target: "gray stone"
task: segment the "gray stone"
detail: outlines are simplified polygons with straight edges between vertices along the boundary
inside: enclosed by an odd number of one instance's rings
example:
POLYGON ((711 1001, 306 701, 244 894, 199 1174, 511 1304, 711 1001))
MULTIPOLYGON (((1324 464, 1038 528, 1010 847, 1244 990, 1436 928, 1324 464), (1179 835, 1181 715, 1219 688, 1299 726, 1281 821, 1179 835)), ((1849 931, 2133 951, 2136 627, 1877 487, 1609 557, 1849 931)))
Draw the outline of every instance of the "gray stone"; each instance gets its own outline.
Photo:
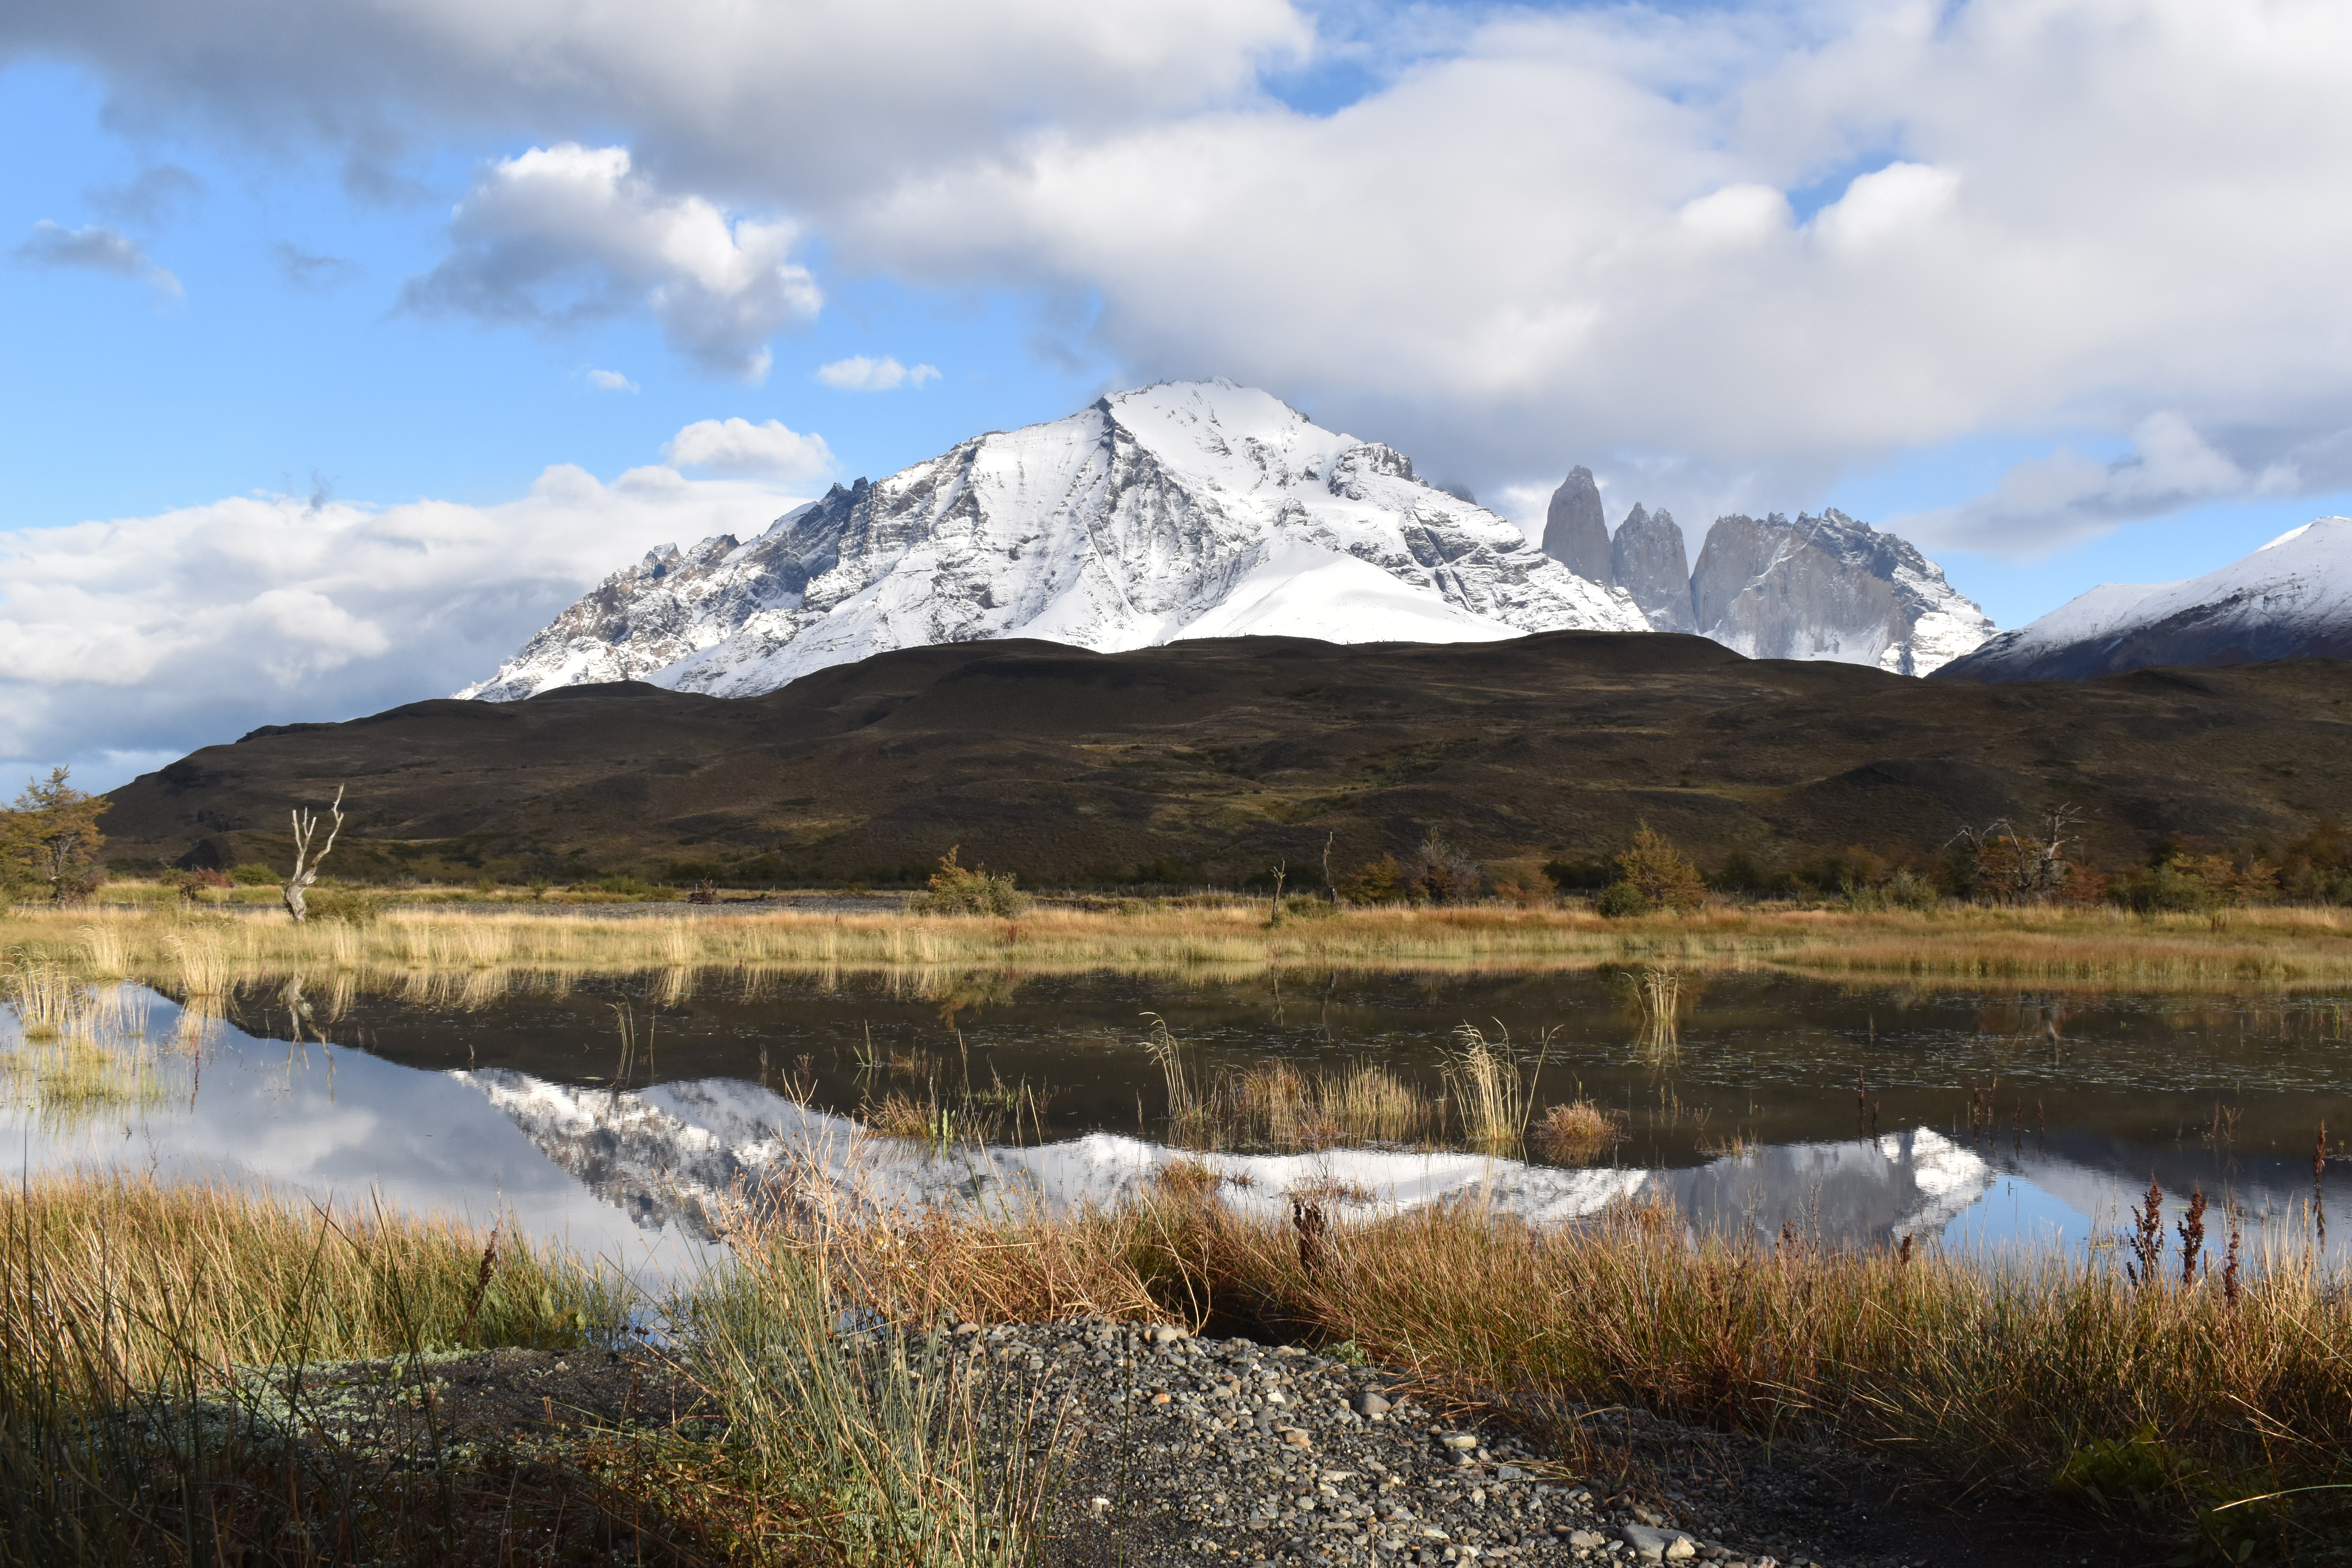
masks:
POLYGON ((1358 1414, 1370 1416, 1383 1415, 1394 1407, 1388 1399, 1376 1391, 1367 1389, 1359 1391, 1349 1399, 1349 1407, 1358 1414))
POLYGON ((1698 1543, 1694 1538, 1680 1531, 1639 1524, 1629 1524, 1620 1528, 1620 1537, 1635 1555, 1643 1561, 1682 1561, 1696 1556, 1698 1543))
POLYGON ((1475 1435, 1465 1434, 1444 1434, 1439 1436, 1438 1441, 1443 1447, 1460 1452, 1474 1450, 1477 1446, 1478 1440, 1475 1435))
POLYGON ((1186 1331, 1181 1328, 1169 1325, 1157 1325, 1149 1331, 1148 1337, 1153 1344, 1160 1345, 1172 1344, 1188 1337, 1186 1331))
POLYGON ((1593 1531, 1579 1529, 1570 1531, 1568 1538, 1570 1547, 1580 1549, 1591 1549, 1602 1547, 1608 1543, 1606 1538, 1593 1531))
POLYGON ((1993 629, 1979 609, 1950 589, 1938 568, 1906 542, 1830 509, 1821 517, 1801 516, 1792 523, 1778 513, 1760 521, 1737 514, 1719 518, 1711 528, 1690 578, 1694 614, 1699 633, 1754 658, 1830 658, 1869 665, 1903 674, 1925 674, 1979 644, 1993 629))
POLYGON ((1684 536, 1669 512, 1662 510, 1653 514, 1637 502, 1611 540, 1611 564, 1615 584, 1627 590, 1656 631, 1687 633, 1698 630, 1692 602, 1691 575, 1684 536))
POLYGON ((1612 582, 1609 537, 1598 487, 1590 469, 1580 466, 1572 469, 1549 500, 1542 552, 1580 576, 1605 586, 1612 582))

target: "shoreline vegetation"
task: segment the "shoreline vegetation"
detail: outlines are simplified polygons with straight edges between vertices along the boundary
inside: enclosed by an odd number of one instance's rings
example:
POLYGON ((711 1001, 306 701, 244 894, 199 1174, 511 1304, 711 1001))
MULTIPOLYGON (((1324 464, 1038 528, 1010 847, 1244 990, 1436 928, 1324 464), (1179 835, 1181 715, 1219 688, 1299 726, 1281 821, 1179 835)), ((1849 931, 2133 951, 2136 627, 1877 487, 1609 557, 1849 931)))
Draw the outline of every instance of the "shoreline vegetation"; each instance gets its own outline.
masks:
POLYGON ((948 972, 1242 973, 1269 970, 1490 972, 1642 966, 1682 972, 1775 969, 1818 978, 2170 990, 2315 987, 2352 982, 2352 909, 2265 905, 2201 913, 2136 913, 2112 907, 1950 905, 1925 910, 1717 908, 1614 919, 1575 908, 1334 906, 1225 898, 1100 907, 1039 902, 1011 915, 708 907, 614 913, 510 905, 422 909, 352 903, 302 922, 198 907, 99 904, 18 906, 0 917, 0 946, 16 961, 57 964, 84 977, 137 979, 184 997, 204 997, 259 975, 514 971, 552 975, 657 971, 809 973, 948 972))
POLYGON ((1125 1205, 1069 1215, 889 1211, 790 1173, 759 1202, 738 1201, 727 1257, 659 1301, 630 1298, 614 1270, 493 1228, 92 1173, 38 1177, 0 1194, 0 1461, 8 1478, 0 1559, 14 1562, 504 1562, 545 1548, 624 1548, 636 1561, 887 1563, 1005 1568, 1032 1560, 1050 1509, 1061 1431, 1052 1412, 1025 1405, 957 1327, 1093 1318, 1300 1344, 1381 1363, 1431 1408, 1479 1412, 1516 1427, 1574 1471, 1606 1466, 1588 1415, 1618 1405, 1778 1443, 1859 1449, 1929 1486, 2006 1497, 2053 1524, 2132 1541, 2146 1560, 2331 1562, 2352 1513, 2352 1291, 2292 1247, 2226 1270, 2185 1269, 2162 1231, 2138 1239, 2133 1265, 2048 1255, 1993 1266, 1927 1248, 1840 1249, 1788 1231, 1772 1243, 1695 1238, 1669 1211, 1631 1207, 1547 1232, 1469 1204, 1328 1223, 1308 1197, 1297 1222, 1237 1215, 1202 1168, 1181 1166, 1125 1205), (549 1420, 535 1435, 459 1431, 419 1370, 519 1345, 627 1367, 643 1420, 549 1420), (354 1436, 355 1363, 399 1420, 354 1436))

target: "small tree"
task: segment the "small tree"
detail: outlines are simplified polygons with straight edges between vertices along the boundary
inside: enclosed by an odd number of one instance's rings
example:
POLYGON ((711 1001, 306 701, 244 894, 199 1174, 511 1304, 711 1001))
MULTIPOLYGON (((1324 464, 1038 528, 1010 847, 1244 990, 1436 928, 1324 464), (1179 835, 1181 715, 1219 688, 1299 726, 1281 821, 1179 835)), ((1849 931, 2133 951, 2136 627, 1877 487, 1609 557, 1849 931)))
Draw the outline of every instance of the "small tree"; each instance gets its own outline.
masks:
POLYGON ((1669 908, 1679 911, 1698 908, 1705 900, 1705 883, 1696 867, 1666 838, 1642 822, 1629 845, 1616 857, 1619 879, 1608 891, 1606 912, 1637 912, 1644 909, 1669 908))
POLYGON ((306 892, 317 879, 319 867, 333 847, 345 816, 340 808, 345 789, 341 785, 331 807, 331 823, 327 842, 312 856, 311 849, 318 823, 315 814, 297 807, 291 814, 296 856, 293 870, 283 888, 282 898, 289 913, 297 924, 307 921, 306 892))
POLYGON ((960 863, 960 845, 940 858, 937 869, 929 879, 927 892, 910 900, 908 908, 922 912, 950 914, 957 913, 1009 917, 1020 914, 1028 907, 1029 899, 1016 891, 1013 873, 989 874, 982 866, 964 867, 960 863))
POLYGON ((113 803, 71 787, 68 766, 56 766, 46 781, 34 777, 13 804, 6 825, 5 846, 12 868, 20 869, 31 881, 46 886, 53 901, 91 891, 100 876, 99 856, 106 841, 96 822, 113 803))

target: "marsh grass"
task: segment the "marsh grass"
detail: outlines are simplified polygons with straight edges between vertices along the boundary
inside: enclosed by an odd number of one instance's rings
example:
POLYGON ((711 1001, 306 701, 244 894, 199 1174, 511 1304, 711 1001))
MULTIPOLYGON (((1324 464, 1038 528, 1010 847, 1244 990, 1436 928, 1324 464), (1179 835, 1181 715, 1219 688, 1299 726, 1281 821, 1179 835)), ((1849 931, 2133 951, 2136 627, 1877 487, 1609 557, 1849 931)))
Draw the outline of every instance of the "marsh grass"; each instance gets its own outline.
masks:
POLYGON ((2042 1502, 2056 1488, 2118 1527, 2239 1561, 2241 1552, 2284 1559, 2352 1528, 2351 1490, 2313 1491, 2224 1507, 2292 1488, 2352 1488, 2352 1291, 2298 1248, 2276 1247, 2245 1280, 2134 1283, 2105 1263, 2062 1255, 1957 1258, 1933 1248, 1862 1249, 1696 1237, 1672 1212, 1623 1207, 1589 1223, 1546 1231, 1471 1204, 1389 1214, 1324 1228, 1309 1258, 1287 1220, 1244 1218, 1219 1203, 1213 1177, 1164 1180, 1127 1205, 1058 1220, 1041 1215, 889 1221, 843 1243, 853 1296, 882 1313, 1017 1320, 1088 1312, 1147 1321, 1171 1314, 1206 1331, 1355 1346, 1410 1371, 1434 1399, 1497 1404, 1576 1451, 1582 1411, 1622 1404, 1774 1440, 1801 1439, 1862 1447, 1927 1478, 2042 1502))
MULTIPOLYGON (((414 1360, 437 1345, 530 1344, 568 1348, 609 1342, 620 1331, 623 1297, 615 1282, 564 1256, 518 1244, 487 1248, 480 1234, 446 1222, 284 1205, 260 1194, 102 1174, 41 1177, 0 1194, 0 1563, 17 1563, 436 1562, 497 1559, 492 1543, 539 1501, 540 1483, 511 1474, 503 1496, 446 1468, 429 1416, 400 1452, 341 1448, 320 1423, 325 1406, 304 1373, 323 1361, 366 1357, 414 1360)), ((598 1487, 569 1487, 574 1507, 598 1487)))
POLYGON ((2208 915, 2138 915, 2118 910, 1944 907, 1930 911, 1724 909, 1615 921, 1569 909, 1351 907, 1330 919, 1267 925, 1255 900, 1120 910, 1036 907, 1015 921, 979 916, 777 911, 635 919, 529 909, 388 910, 362 923, 323 918, 299 926, 273 916, 106 908, 69 912, 22 908, 6 916, 0 943, 88 973, 116 970, 191 997, 211 996, 256 973, 365 972, 379 977, 449 971, 511 975, 659 971, 685 977, 712 971, 829 975, 848 972, 952 978, 1006 969, 1049 974, 1107 969, 1151 973, 1254 973, 1266 969, 1488 971, 1646 963, 1689 976, 1717 969, 1769 966, 1821 975, 1938 978, 2158 991, 2312 985, 2352 980, 2352 910, 2258 908, 2208 915))
POLYGON ((1543 1154, 1558 1161, 1586 1163, 1611 1149, 1627 1135, 1622 1119, 1601 1109, 1590 1100, 1580 1098, 1573 1101, 1550 1105, 1535 1125, 1530 1140, 1543 1154))
POLYGON ((1465 1023, 1455 1028, 1452 1046, 1444 1053, 1443 1067, 1463 1139, 1473 1147, 1497 1153, 1515 1150, 1525 1144, 1546 1049, 1541 1045, 1531 1060, 1513 1046, 1498 1022, 1496 1037, 1491 1040, 1476 1026, 1465 1023))
POLYGON ((1017 1398, 993 1373, 978 1339, 954 1336, 938 1316, 881 1321, 864 1310, 853 1279, 842 1271, 855 1250, 842 1246, 841 1215, 801 1208, 745 1211, 729 1235, 732 1261, 700 1279, 672 1312, 684 1330, 685 1365, 725 1418, 728 1432, 717 1462, 731 1487, 764 1504, 740 1542, 757 1555, 929 1568, 1014 1568, 1032 1560, 1053 1484, 1059 1432, 1055 1416, 1017 1398))
POLYGON ((1160 1015, 1145 1014, 1152 1026, 1144 1046, 1161 1072, 1166 1091, 1167 1135, 1171 1144, 1197 1151, 1249 1148, 1284 1152, 1424 1142, 1442 1131, 1444 1109, 1403 1078, 1364 1061, 1335 1068, 1307 1068, 1278 1059, 1203 1072, 1188 1046, 1171 1033, 1160 1015))

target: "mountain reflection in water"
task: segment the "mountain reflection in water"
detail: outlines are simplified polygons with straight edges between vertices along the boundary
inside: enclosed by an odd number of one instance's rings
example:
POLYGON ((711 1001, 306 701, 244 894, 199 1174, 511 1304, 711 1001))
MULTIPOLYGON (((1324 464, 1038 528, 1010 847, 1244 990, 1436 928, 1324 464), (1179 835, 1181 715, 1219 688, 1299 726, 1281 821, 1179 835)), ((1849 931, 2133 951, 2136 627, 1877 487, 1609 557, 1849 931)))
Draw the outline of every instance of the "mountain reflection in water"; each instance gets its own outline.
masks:
MULTIPOLYGON (((719 1237, 729 1196, 787 1179, 831 1181, 864 1201, 1075 1208, 1134 1194, 1173 1161, 1197 1161, 1218 1173, 1223 1199, 1243 1212, 1286 1218, 1290 1193, 1310 1188, 1356 1210, 1469 1202, 1543 1225, 1591 1215, 1617 1202, 1668 1204, 1696 1230, 1772 1238, 1785 1226, 1825 1242, 1883 1247, 1904 1237, 1980 1249, 2053 1241, 2074 1248, 2112 1237, 2152 1175, 2177 1196, 2197 1184, 2241 1207, 2251 1240, 2305 1241, 2313 1191, 2310 1160, 2251 1149, 2221 1159, 2185 1139, 2137 1142, 2080 1126, 1970 1142, 1923 1125, 1848 1137, 1757 1142, 1694 1161, 1573 1168, 1444 1150, 1337 1149, 1307 1153, 1195 1152, 1099 1128, 1025 1145, 934 1150, 866 1136, 856 1121, 737 1077, 708 1076, 625 1089, 566 1082, 509 1065, 422 1069, 355 1047, 270 1040, 217 1020, 163 1095, 65 1127, 21 1104, 0 1107, 21 1170, 100 1165, 152 1172, 166 1181, 224 1179, 310 1196, 489 1218, 509 1211, 525 1228, 657 1277, 696 1265, 719 1237)), ((2326 1192, 2329 1254, 2343 1258, 2352 1232, 2352 1172, 2326 1192)), ((153 1039, 178 1033, 178 1009, 145 993, 153 1039)))

